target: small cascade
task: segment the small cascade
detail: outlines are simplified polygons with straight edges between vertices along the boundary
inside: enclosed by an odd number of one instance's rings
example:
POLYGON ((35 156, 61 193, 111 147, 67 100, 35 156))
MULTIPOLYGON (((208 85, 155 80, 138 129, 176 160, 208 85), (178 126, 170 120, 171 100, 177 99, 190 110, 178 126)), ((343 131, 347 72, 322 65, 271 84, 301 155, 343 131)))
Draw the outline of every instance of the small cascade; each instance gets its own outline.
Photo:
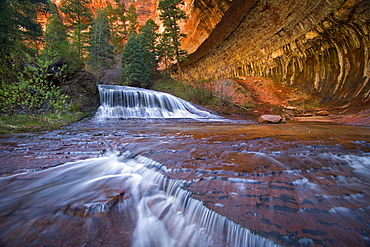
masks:
POLYGON ((98 110, 96 116, 98 119, 113 118, 188 118, 197 119, 199 118, 214 119, 219 117, 208 112, 200 109, 191 103, 169 94, 146 89, 125 86, 111 85, 98 85, 101 105, 98 110))
MULTIPOLYGON (((133 157, 129 151, 121 154, 69 163, 43 171, 27 174, 22 174, 0 179, 0 184, 5 185, 5 191, 0 192, 0 220, 8 219, 10 228, 6 230, 6 235, 13 235, 12 231, 16 232, 14 240, 8 238, 9 244, 22 245, 19 234, 26 238, 28 229, 22 221, 25 218, 35 219, 30 223, 37 225, 39 215, 52 214, 62 218, 71 213, 80 215, 86 219, 109 212, 116 211, 120 214, 129 214, 134 223, 135 228, 132 233, 131 245, 135 247, 155 246, 160 247, 167 246, 171 247, 184 246, 233 246, 237 247, 248 246, 279 246, 272 241, 253 233, 230 220, 205 207, 203 203, 191 197, 191 192, 182 188, 187 181, 169 179, 161 173, 167 168, 159 163, 142 156, 133 157), (24 209, 30 208, 37 205, 35 209, 18 218, 5 218, 11 213, 22 214, 24 209), (18 189, 18 193, 11 193, 11 189, 18 189), (111 199, 117 197, 117 202, 111 199)), ((47 237, 47 230, 41 229, 39 233, 33 231, 32 237, 47 237)), ((0 230, 0 239, 4 237, 0 230)))

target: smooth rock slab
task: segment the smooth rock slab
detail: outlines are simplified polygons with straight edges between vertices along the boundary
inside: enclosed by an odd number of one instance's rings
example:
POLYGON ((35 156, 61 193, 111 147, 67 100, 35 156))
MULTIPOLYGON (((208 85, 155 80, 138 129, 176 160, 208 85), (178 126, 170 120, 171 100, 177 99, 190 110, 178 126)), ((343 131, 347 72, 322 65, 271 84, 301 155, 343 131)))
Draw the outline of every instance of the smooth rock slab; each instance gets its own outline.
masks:
POLYGON ((285 120, 282 116, 278 115, 263 115, 259 117, 258 120, 259 123, 284 123, 285 121, 285 120))

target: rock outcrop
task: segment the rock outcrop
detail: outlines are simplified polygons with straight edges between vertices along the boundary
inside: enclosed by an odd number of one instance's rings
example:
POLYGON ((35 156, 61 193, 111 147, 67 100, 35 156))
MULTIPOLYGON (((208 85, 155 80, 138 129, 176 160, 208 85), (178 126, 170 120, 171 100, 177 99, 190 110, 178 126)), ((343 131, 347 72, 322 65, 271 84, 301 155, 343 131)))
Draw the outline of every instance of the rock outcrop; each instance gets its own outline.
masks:
MULTIPOLYGON (((182 63, 182 77, 189 80, 200 79, 219 79, 235 77, 239 78, 252 76, 269 78, 276 82, 302 90, 307 93, 317 96, 324 103, 341 106, 350 104, 363 107, 369 104, 370 98, 370 32, 369 28, 370 18, 370 0, 314 0, 310 1, 290 0, 185 0, 181 7, 189 17, 180 24, 183 32, 188 34, 182 41, 182 48, 189 52, 188 61, 182 63)), ((151 18, 159 22, 157 6, 158 0, 121 0, 127 7, 134 3, 139 15, 139 20, 142 24, 146 19, 151 18)), ((115 4, 113 0, 91 0, 91 6, 92 10, 105 6, 109 3, 115 4)), ((61 0, 53 0, 57 5, 61 0)), ((172 74, 176 75, 176 65, 172 74)))
POLYGON ((366 0, 316 0, 312 1, 284 0, 270 0, 264 1, 253 0, 249 1, 232 1, 228 10, 210 35, 190 57, 188 62, 183 64, 183 77, 190 79, 198 78, 217 79, 228 77, 257 76, 266 77, 287 85, 299 88, 309 93, 317 95, 321 98, 321 102, 327 102, 343 104, 353 101, 358 105, 365 105, 369 103, 370 89, 369 79, 370 75, 370 43, 369 39, 370 1, 366 0))

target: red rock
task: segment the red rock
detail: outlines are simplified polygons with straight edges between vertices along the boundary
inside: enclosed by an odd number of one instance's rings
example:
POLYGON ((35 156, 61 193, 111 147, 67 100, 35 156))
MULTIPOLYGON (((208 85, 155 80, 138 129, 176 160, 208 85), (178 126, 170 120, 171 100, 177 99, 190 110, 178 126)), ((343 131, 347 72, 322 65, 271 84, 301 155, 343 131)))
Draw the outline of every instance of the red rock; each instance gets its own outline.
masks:
POLYGON ((278 115, 263 115, 259 117, 258 120, 259 123, 281 123, 285 122, 285 120, 282 116, 278 115))
POLYGON ((319 111, 315 114, 318 116, 328 116, 330 113, 328 111, 324 110, 320 111, 319 111))

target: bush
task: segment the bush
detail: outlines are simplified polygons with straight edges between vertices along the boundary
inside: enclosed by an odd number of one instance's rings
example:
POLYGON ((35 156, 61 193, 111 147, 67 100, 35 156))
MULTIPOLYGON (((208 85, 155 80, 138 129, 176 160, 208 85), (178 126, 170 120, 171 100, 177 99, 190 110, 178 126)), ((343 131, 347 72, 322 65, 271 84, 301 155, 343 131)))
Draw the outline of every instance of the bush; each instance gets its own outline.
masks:
MULTIPOLYGON (((16 82, 9 82, 7 83, 3 82, 0 86, 0 108, 1 113, 10 115, 17 114, 28 114, 28 115, 44 113, 58 113, 65 109, 67 104, 68 96, 61 93, 60 88, 47 80, 48 76, 50 76, 47 71, 51 62, 39 60, 35 63, 30 63, 24 67, 23 71, 18 74, 16 82)), ((59 73, 63 73, 63 68, 56 72, 59 73)))

